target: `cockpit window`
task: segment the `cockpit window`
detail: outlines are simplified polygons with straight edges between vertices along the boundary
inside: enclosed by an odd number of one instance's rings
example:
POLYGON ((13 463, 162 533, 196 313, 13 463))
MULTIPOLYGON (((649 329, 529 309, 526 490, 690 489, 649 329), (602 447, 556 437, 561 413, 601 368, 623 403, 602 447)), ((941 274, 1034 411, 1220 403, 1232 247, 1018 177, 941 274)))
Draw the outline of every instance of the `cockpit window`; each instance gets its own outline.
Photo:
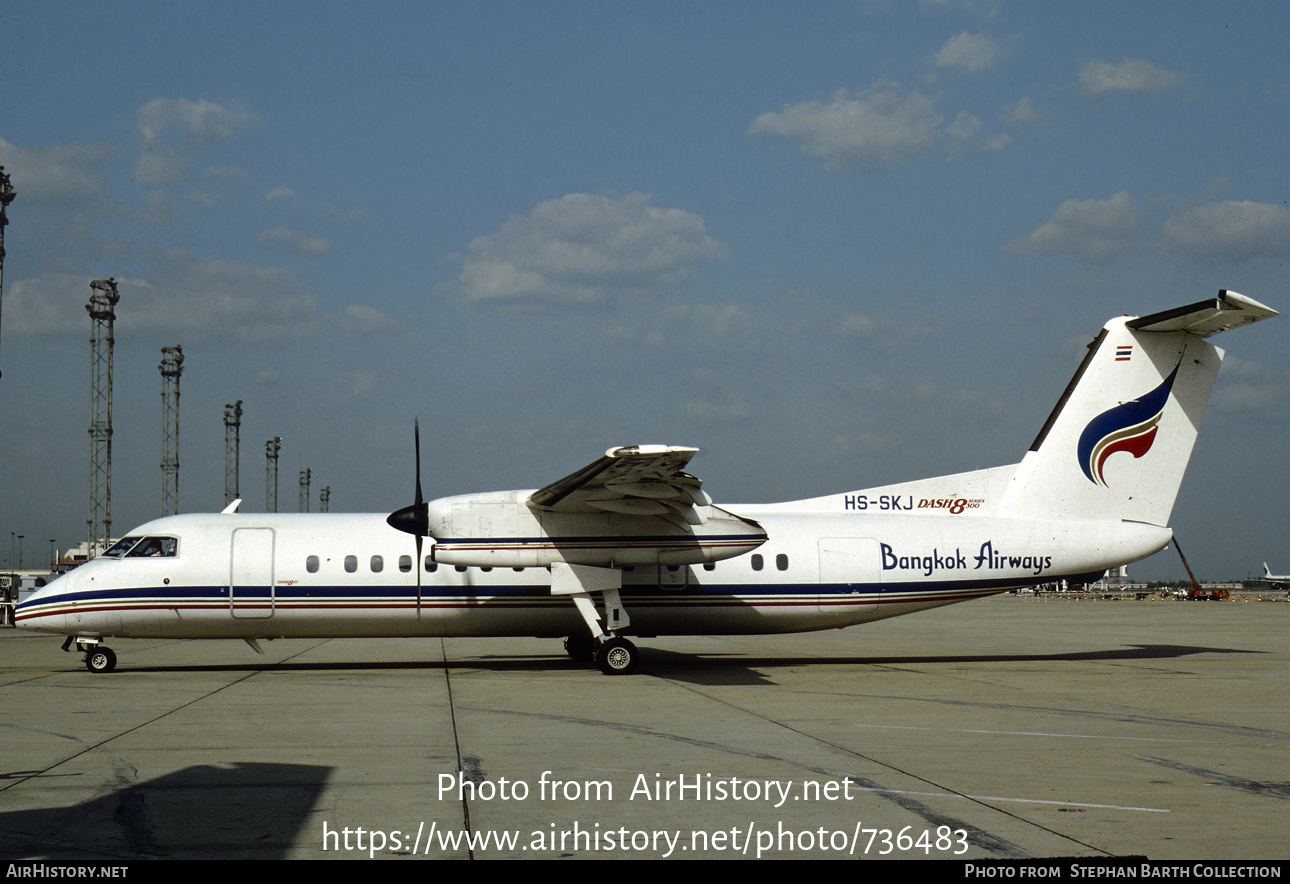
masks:
POLYGON ((119 558, 125 556, 128 551, 142 539, 140 536, 129 536, 119 540, 108 549, 102 553, 102 557, 106 557, 119 558))
POLYGON ((174 537, 145 537, 127 553, 127 557, 174 557, 176 553, 177 541, 174 537))

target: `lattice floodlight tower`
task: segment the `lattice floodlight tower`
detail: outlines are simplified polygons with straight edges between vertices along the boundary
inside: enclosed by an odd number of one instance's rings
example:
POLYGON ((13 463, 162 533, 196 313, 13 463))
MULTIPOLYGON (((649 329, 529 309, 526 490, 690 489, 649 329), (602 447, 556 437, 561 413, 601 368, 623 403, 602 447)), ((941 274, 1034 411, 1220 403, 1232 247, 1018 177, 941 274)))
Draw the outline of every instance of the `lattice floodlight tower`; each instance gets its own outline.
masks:
POLYGON ((162 360, 159 366, 162 379, 162 413, 161 516, 178 514, 179 456, 179 413, 180 379, 184 359, 181 346, 162 347, 162 360))
POLYGON ((0 306, 2 306, 3 288, 3 265, 5 256, 4 237, 4 230, 8 223, 7 214, 7 208, 16 196, 16 192, 12 186, 10 176, 4 172, 4 167, 0 165, 0 306))
POLYGON ((273 439, 266 441, 266 512, 277 513, 278 481, 278 461, 281 445, 281 437, 274 437, 273 439))
POLYGON ((107 548, 110 538, 111 515, 110 508, 112 417, 112 391, 115 306, 120 298, 114 278, 92 281, 90 300, 86 307, 92 322, 91 328, 90 453, 88 528, 87 555, 92 558, 107 548))
POLYGON ((309 467, 300 472, 299 477, 300 488, 299 507, 298 511, 302 513, 306 513, 310 512, 310 504, 312 471, 309 467))
POLYGON ((225 479, 225 507, 240 497, 239 483, 240 467, 240 430, 242 411, 242 400, 238 400, 235 404, 225 404, 224 412, 226 460, 225 479))

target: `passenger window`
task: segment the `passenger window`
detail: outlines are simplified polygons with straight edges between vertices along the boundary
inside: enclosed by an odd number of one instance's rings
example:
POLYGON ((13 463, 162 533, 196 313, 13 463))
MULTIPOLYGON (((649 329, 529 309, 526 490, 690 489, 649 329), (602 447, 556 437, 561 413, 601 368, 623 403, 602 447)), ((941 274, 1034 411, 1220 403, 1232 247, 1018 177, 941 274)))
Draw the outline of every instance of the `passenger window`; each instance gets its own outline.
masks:
POLYGON ((705 562, 703 565, 703 569, 707 571, 715 571, 715 562, 705 562))
POLYGON ((357 557, 354 555, 346 555, 344 561, 344 568, 347 573, 354 573, 357 569, 357 557))
POLYGON ((786 571, 788 567, 788 559, 787 554, 776 554, 776 566, 779 571, 786 571))
POLYGON ((425 572, 435 572, 437 569, 438 563, 433 560, 430 556, 426 556, 423 563, 425 572))
POLYGON ((320 562, 318 555, 309 555, 306 560, 306 568, 309 573, 318 573, 320 562))
POLYGON ((763 564, 764 564, 762 555, 758 554, 753 554, 751 557, 751 566, 754 571, 759 571, 763 569, 763 564))
POLYGON ((399 570, 404 573, 409 573, 412 569, 412 560, 410 556, 406 555, 401 555, 399 558, 399 570))
POLYGON ((459 565, 454 567, 457 572, 465 573, 467 570, 467 566, 459 565))
POLYGON ((372 572, 377 573, 381 572, 383 569, 383 557, 380 555, 372 555, 370 561, 370 567, 372 572))

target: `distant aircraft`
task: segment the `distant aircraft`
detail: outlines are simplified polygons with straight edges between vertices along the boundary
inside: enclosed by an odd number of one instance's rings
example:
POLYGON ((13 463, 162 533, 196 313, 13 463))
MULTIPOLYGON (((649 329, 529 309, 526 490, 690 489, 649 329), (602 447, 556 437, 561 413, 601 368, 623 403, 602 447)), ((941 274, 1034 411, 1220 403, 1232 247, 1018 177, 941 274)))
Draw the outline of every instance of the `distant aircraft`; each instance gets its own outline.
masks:
POLYGON ((1263 579, 1275 588, 1290 588, 1290 575, 1273 575, 1270 570, 1266 562, 1264 562, 1264 572, 1263 579))
POLYGON ((234 503, 221 514, 177 515, 144 524, 92 561, 48 584, 16 609, 18 626, 69 636, 93 672, 111 671, 117 659, 104 642, 109 637, 242 639, 259 651, 258 641, 277 638, 457 636, 564 637, 567 653, 613 675, 637 668, 639 652, 627 636, 788 633, 850 626, 1057 580, 1083 582, 1164 549, 1173 535, 1167 523, 1223 353, 1203 339, 1277 313, 1232 291, 1213 299, 1140 318, 1120 317, 1107 323, 1020 464, 776 504, 717 506, 685 467, 697 449, 658 445, 616 447, 581 470, 537 490, 469 494, 425 502, 421 494, 419 440, 415 502, 391 514, 239 514, 234 503))

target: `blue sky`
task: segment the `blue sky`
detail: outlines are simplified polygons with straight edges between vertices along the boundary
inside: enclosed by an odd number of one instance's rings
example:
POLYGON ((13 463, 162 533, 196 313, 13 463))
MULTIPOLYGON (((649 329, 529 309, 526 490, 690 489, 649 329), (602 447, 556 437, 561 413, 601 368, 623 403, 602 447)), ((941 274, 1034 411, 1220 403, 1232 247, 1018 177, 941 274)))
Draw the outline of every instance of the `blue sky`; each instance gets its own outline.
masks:
MULTIPOLYGON (((391 511, 411 500, 413 418, 421 418, 427 495, 538 486, 573 471, 612 445, 654 442, 702 447, 692 467, 718 502, 792 499, 1016 461, 1032 440, 1102 322, 1120 313, 1145 314, 1233 290, 1287 309, 1289 14, 1281 3, 820 2, 816 3, 0 3, 0 162, 14 179, 0 324, 0 529, 63 548, 85 539, 89 456, 89 280, 118 279, 112 505, 115 534, 159 514, 160 348, 182 345, 180 510, 211 511, 224 502, 223 404, 243 400, 241 484, 248 511, 264 508, 264 440, 282 436, 280 510, 295 510, 300 469, 331 490, 332 510, 391 511)), ((1172 523, 1202 577, 1287 570, 1288 325, 1278 320, 1215 339, 1229 352, 1172 523)), ((1136 567, 1137 577, 1180 577, 1172 550, 1136 567)))

